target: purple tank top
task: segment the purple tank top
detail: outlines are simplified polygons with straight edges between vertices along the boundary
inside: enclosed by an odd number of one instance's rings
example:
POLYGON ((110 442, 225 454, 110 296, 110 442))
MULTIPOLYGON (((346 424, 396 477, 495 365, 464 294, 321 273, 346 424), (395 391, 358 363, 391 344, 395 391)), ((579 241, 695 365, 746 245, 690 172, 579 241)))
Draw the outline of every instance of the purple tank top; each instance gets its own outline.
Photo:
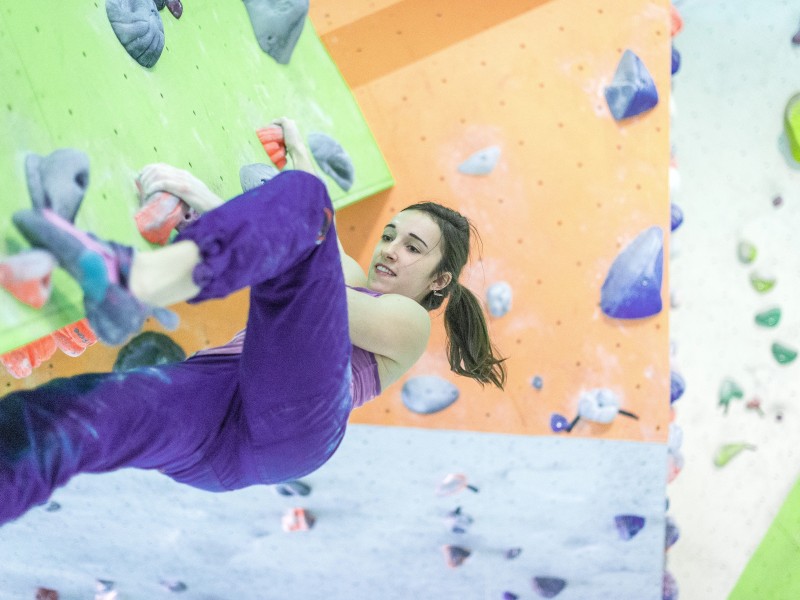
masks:
MULTIPOLYGON (((351 394, 353 401, 353 408, 358 408, 368 401, 378 396, 381 391, 377 362, 374 354, 356 346, 352 346, 351 365, 352 378, 351 383, 351 394)), ((246 333, 246 329, 241 329, 229 342, 222 346, 210 348, 196 352, 193 356, 216 355, 226 355, 241 354, 246 333)), ((378 297, 382 294, 365 288, 348 286, 347 287, 374 297, 378 297)))

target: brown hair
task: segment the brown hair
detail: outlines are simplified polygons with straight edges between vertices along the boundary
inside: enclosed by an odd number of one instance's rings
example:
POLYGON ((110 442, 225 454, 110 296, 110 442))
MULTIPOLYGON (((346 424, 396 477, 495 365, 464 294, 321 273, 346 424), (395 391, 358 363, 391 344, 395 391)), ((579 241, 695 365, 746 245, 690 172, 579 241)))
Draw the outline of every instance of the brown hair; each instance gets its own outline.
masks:
POLYGON ((443 316, 447 338, 447 352, 451 370, 459 375, 475 379, 483 385, 489 382, 502 390, 506 379, 505 358, 500 358, 490 340, 486 320, 478 298, 470 290, 458 283, 459 276, 469 257, 471 233, 480 243, 480 238, 473 224, 465 217, 456 211, 433 202, 421 202, 402 209, 425 212, 439 227, 442 235, 442 258, 435 270, 436 276, 448 272, 453 276, 450 283, 436 293, 431 292, 422 299, 421 304, 428 311, 440 308, 446 296, 449 300, 443 316))

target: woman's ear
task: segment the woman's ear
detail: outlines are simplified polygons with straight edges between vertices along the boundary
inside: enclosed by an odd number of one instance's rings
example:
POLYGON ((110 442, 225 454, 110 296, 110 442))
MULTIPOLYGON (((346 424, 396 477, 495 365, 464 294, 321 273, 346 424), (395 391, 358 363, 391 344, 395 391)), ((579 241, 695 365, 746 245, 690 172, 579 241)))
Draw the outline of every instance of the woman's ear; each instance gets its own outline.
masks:
POLYGON ((449 272, 444 272, 439 275, 435 278, 431 284, 431 288, 434 292, 442 289, 446 287, 451 283, 452 279, 452 274, 449 272))

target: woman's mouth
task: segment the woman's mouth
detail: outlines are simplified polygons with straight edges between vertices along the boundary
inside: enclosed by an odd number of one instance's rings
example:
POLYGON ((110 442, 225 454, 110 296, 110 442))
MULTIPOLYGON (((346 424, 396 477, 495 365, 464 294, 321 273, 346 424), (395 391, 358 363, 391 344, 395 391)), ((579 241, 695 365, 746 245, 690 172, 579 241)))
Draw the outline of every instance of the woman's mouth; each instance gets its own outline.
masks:
POLYGON ((376 264, 375 269, 376 273, 383 276, 388 276, 392 277, 397 275, 390 269, 382 264, 376 264))

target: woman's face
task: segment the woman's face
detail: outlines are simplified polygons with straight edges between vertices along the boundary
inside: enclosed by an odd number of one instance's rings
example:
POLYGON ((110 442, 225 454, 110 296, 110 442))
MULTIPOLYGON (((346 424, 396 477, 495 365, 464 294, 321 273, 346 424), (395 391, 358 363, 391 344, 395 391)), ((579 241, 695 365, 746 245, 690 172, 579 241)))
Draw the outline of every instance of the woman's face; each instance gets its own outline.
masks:
POLYGON ((424 211, 408 210, 399 213, 386 225, 374 250, 367 275, 369 288, 377 292, 400 294, 411 298, 419 302, 432 290, 437 290, 448 285, 451 275, 447 273, 437 278, 434 271, 442 259, 442 238, 440 228, 424 211))

